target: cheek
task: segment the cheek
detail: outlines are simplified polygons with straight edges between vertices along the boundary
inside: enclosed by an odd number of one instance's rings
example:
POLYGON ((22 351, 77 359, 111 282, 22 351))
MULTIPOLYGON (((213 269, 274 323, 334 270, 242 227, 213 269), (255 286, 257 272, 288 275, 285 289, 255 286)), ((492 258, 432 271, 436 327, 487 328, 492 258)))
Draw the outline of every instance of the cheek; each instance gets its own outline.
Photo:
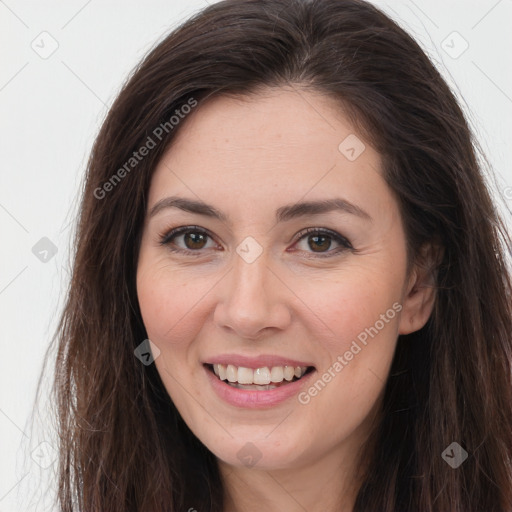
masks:
POLYGON ((369 280, 353 274, 337 283, 332 282, 314 293, 315 287, 310 288, 311 304, 315 304, 316 325, 310 325, 310 333, 318 347, 317 353, 325 352, 316 380, 298 397, 306 417, 310 418, 308 423, 311 431, 324 440, 326 450, 333 439, 340 441, 362 424, 371 412, 384 388, 387 379, 397 340, 400 305, 400 287, 395 283, 369 280), (331 438, 327 441, 325 432, 330 432, 331 438), (316 418, 323 418, 319 423, 316 418))
POLYGON ((142 316, 149 338, 158 345, 167 345, 171 343, 176 348, 189 343, 200 329, 203 322, 202 317, 207 314, 202 309, 203 300, 212 288, 211 280, 207 278, 190 280, 190 275, 186 276, 178 271, 174 271, 162 264, 157 262, 149 267, 140 266, 137 276, 137 293, 142 316))
POLYGON ((309 327, 309 333, 318 348, 318 353, 324 353, 317 381, 303 396, 302 403, 311 403, 314 414, 323 414, 324 409, 333 408, 332 418, 334 427, 340 416, 349 415, 355 423, 362 420, 381 392, 387 379, 396 344, 401 306, 401 276, 388 273, 386 280, 381 277, 386 273, 362 268, 352 268, 350 272, 339 273, 327 281, 313 284, 304 282, 301 294, 308 298, 307 305, 315 312, 314 321, 309 327))
POLYGON ((320 281, 303 281, 299 293, 304 299, 305 306, 312 311, 315 325, 310 328, 323 339, 323 344, 333 358, 349 349, 352 341, 359 337, 364 340, 364 333, 377 323, 377 329, 387 336, 394 333, 398 324, 398 315, 392 304, 401 302, 401 284, 400 276, 388 275, 387 279, 383 279, 381 274, 372 270, 368 271, 360 268, 346 272, 332 273, 330 277, 320 281), (380 320, 383 314, 385 319, 380 320))

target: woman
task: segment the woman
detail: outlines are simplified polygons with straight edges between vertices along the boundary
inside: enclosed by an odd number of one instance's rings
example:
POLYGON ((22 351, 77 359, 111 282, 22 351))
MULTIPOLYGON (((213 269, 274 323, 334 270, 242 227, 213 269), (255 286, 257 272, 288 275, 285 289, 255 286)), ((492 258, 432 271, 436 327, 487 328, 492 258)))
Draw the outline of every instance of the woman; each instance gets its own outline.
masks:
POLYGON ((228 0, 212 5, 181 26, 150 52, 121 91, 100 131, 89 162, 76 241, 76 254, 68 301, 61 321, 55 386, 61 438, 59 497, 61 510, 114 511, 370 511, 512 511, 511 285, 504 255, 511 243, 487 191, 464 116, 449 88, 415 41, 374 6, 359 0, 228 0))

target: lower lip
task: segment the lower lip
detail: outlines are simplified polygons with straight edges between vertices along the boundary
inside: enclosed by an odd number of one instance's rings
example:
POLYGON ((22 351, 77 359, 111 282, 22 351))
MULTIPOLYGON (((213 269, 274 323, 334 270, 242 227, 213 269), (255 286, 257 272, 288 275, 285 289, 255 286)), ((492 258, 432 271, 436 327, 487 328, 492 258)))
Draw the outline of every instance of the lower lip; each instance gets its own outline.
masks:
POLYGON ((290 383, 282 385, 270 390, 244 390, 233 387, 220 380, 216 375, 205 366, 203 366, 209 380, 214 390, 220 398, 230 404, 238 407, 253 408, 257 409, 271 407, 281 403, 295 395, 297 395, 301 389, 306 386, 310 378, 316 371, 312 371, 305 375, 300 379, 290 383))

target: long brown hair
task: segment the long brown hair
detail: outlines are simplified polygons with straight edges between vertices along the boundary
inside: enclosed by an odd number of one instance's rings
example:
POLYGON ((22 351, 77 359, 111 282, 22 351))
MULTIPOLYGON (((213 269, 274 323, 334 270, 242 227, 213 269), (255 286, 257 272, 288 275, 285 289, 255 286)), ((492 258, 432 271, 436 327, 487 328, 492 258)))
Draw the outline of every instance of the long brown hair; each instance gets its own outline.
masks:
POLYGON ((381 153, 386 181, 398 199, 412 260, 424 244, 434 242, 444 250, 437 271, 437 295, 433 313, 423 329, 400 338, 384 395, 381 419, 372 436, 369 470, 357 496, 354 512, 512 511, 512 328, 511 281, 505 258, 512 244, 492 202, 476 156, 476 144, 459 105, 443 79, 416 42, 376 7, 358 0, 226 0, 207 7, 169 35, 148 54, 127 81, 102 126, 89 161, 75 240, 75 254, 68 298, 58 331, 55 388, 60 441, 58 494, 61 511, 156 512, 186 510, 221 512, 223 508, 222 484, 215 457, 189 430, 171 401, 153 364, 145 367, 134 355, 134 349, 147 337, 139 309, 135 285, 138 250, 152 171, 181 126, 168 121, 175 112, 215 94, 252 94, 260 88, 292 85, 298 89, 319 91, 340 101, 362 134, 381 153), (453 441, 469 453, 467 460, 454 470, 441 455, 453 441), (135 162, 129 160, 150 138, 155 142, 148 154, 135 162))

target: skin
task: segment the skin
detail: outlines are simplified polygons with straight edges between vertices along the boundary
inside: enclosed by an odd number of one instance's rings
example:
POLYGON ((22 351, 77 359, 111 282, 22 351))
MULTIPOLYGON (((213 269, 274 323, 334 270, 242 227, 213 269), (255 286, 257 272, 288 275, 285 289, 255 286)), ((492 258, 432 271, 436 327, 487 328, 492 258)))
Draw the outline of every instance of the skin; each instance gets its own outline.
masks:
POLYGON ((434 298, 430 275, 415 264, 407 274, 406 242, 397 201, 382 176, 380 155, 360 136, 366 147, 357 159, 350 162, 337 148, 342 141, 355 131, 333 100, 323 95, 294 88, 278 88, 242 98, 212 97, 183 120, 176 138, 156 168, 149 190, 148 213, 160 199, 176 196, 207 202, 228 216, 227 222, 174 208, 165 208, 145 220, 137 274, 138 298, 149 339, 162 351, 154 361, 168 392, 191 431, 216 455, 225 485, 226 511, 352 511, 358 483, 354 470, 358 450, 367 437, 370 423, 377 411, 393 357, 397 336, 419 330, 429 318, 434 298), (394 316, 320 392, 304 405, 294 397, 274 407, 256 410, 232 406, 218 398, 205 375, 202 362, 223 352, 247 355, 276 354, 314 363, 317 373, 313 382, 348 350, 359 334, 377 322, 395 303, 403 308, 394 316), (341 197, 365 211, 372 220, 339 210, 275 223, 275 211, 286 204, 341 197), (167 245, 160 245, 161 237, 178 226, 198 226, 212 234, 197 245, 182 234, 167 245), (308 227, 331 229, 349 240, 353 248, 336 252, 341 246, 334 238, 315 244, 314 235, 296 236, 308 227), (247 263, 235 250, 248 235, 254 238, 264 251, 253 263, 247 263), (246 466, 236 454, 250 441, 262 455, 254 467, 246 466), (187 254, 172 253, 170 247, 182 248, 187 254))

